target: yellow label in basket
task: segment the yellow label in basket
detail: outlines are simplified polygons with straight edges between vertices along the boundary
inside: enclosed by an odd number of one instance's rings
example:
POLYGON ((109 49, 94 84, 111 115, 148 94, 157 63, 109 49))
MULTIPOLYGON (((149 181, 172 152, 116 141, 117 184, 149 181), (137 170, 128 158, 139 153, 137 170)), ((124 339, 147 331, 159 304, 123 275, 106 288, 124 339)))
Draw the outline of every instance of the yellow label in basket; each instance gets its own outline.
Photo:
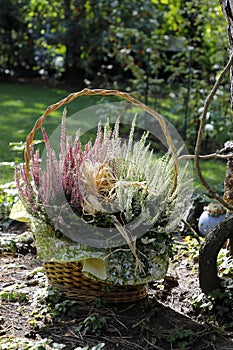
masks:
POLYGON ((97 258, 90 258, 88 259, 82 260, 83 266, 82 272, 87 274, 91 274, 100 279, 105 280, 107 277, 106 266, 105 262, 101 259, 97 258))
POLYGON ((22 222, 27 222, 29 220, 29 216, 26 210, 21 201, 22 200, 18 200, 13 206, 10 213, 9 218, 13 220, 16 220, 22 222))

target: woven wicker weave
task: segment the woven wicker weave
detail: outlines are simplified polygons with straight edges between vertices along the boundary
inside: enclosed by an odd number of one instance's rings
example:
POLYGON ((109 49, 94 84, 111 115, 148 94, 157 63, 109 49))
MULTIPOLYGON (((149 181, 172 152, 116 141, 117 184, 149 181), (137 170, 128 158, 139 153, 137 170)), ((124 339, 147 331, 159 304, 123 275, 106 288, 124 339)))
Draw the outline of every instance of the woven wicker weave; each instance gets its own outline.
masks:
MULTIPOLYGON (((61 262, 49 261, 44 264, 46 273, 49 280, 53 285, 63 291, 67 298, 89 300, 96 298, 101 298, 108 302, 130 302, 145 298, 147 295, 147 289, 146 285, 129 285, 125 286, 119 285, 115 286, 111 286, 99 280, 93 279, 88 277, 82 273, 82 264, 79 262, 61 262)), ((48 115, 62 106, 71 102, 80 96, 89 95, 97 95, 106 96, 110 95, 117 96, 138 107, 153 116, 158 122, 165 136, 168 146, 171 150, 174 161, 174 181, 173 190, 175 190, 177 186, 178 168, 178 163, 175 146, 173 145, 172 140, 163 117, 149 107, 138 101, 126 93, 115 90, 107 90, 97 89, 93 90, 87 89, 82 90, 82 91, 70 94, 69 96, 58 102, 48 107, 44 114, 37 120, 32 130, 27 137, 25 155, 25 165, 28 177, 29 177, 30 147, 33 141, 35 133, 43 124, 48 115)))
POLYGON ((110 303, 130 302, 142 299, 147 296, 147 289, 146 285, 109 286, 109 284, 89 278, 82 273, 82 264, 79 262, 53 262, 51 261, 44 264, 45 270, 49 281, 57 288, 64 292, 65 296, 71 299, 80 299, 89 301, 98 298, 110 303))

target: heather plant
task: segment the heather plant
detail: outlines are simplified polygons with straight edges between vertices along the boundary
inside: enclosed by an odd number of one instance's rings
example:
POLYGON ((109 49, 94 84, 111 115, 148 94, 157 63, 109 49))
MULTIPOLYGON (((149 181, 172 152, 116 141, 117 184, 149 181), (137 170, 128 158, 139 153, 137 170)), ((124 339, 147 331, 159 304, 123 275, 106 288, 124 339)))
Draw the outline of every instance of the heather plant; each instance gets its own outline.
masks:
MULTIPOLYGON (((173 181, 173 165, 172 158, 167 155, 160 159, 155 159, 153 152, 149 150, 150 144, 146 144, 148 133, 145 132, 139 141, 133 142, 135 123, 134 119, 127 144, 119 136, 119 120, 111 131, 108 120, 103 128, 99 122, 96 139, 93 144, 88 141, 83 150, 78 131, 74 140, 66 134, 66 110, 63 115, 62 122, 59 159, 57 159, 55 151, 51 146, 45 129, 42 130, 46 149, 46 164, 45 169, 41 168, 40 154, 39 150, 34 151, 34 145, 31 145, 31 152, 30 179, 28 178, 25 167, 17 168, 15 177, 20 197, 26 209, 32 216, 49 220, 46 208, 56 205, 62 189, 66 199, 74 213, 84 218, 92 217, 93 222, 100 222, 99 217, 109 217, 108 224, 118 222, 123 225, 133 219, 137 213, 146 209, 146 203, 158 204, 158 197, 161 202, 165 212, 167 204, 171 206, 172 201, 177 195, 177 191, 172 195, 173 181), (108 213, 121 213, 114 216, 108 213)), ((155 223, 161 214, 157 207, 149 219, 150 224, 155 223)))
MULTIPOLYGON (((58 156, 51 145, 45 129, 42 130, 45 146, 45 154, 42 162, 39 150, 31 146, 31 159, 28 176, 26 167, 16 168, 15 177, 20 199, 32 219, 31 222, 37 241, 41 243, 37 253, 44 259, 58 259, 58 249, 60 253, 59 257, 64 260, 74 260, 73 254, 76 248, 76 259, 96 258, 101 259, 105 267, 107 257, 111 256, 108 266, 109 271, 113 265, 114 259, 125 261, 123 268, 125 275, 130 274, 128 270, 128 261, 133 258, 130 264, 134 267, 133 277, 135 281, 146 274, 145 270, 154 276, 155 265, 159 272, 157 277, 163 275, 166 269, 172 241, 170 233, 179 222, 184 211, 188 185, 185 180, 185 169, 178 175, 178 185, 174 188, 174 166, 172 154, 168 151, 163 157, 156 156, 147 141, 149 132, 144 132, 139 141, 134 141, 136 118, 132 122, 131 130, 127 141, 119 137, 119 119, 112 128, 107 120, 104 126, 99 122, 95 140, 82 145, 79 130, 73 139, 66 131, 66 109, 62 118, 60 145, 60 150, 58 156), (68 248, 67 236, 73 243, 75 247, 68 248), (47 243, 53 239, 55 243, 53 250, 47 243), (158 259, 154 258, 156 254, 160 255, 158 259)), ((120 271, 114 271, 117 283, 122 283, 120 277, 120 271)), ((102 278, 106 278, 105 273, 101 273, 102 278)))

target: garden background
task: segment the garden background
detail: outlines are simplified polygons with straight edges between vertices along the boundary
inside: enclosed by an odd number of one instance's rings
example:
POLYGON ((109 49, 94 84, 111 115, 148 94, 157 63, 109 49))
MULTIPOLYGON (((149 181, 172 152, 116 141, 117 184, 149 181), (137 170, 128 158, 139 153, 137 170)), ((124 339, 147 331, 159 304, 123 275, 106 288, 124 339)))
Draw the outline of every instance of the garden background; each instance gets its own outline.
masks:
MULTIPOLYGON (((116 0, 112 1, 102 0, 63 0, 59 1, 41 0, 0 0, 0 206, 0 220, 2 233, 11 228, 12 222, 8 219, 9 211, 15 198, 15 190, 12 184, 15 163, 22 162, 25 139, 37 119, 49 105, 58 101, 72 92, 85 88, 102 88, 126 91, 139 100, 150 106, 169 120, 182 136, 190 153, 193 154, 205 98, 228 60, 229 52, 226 21, 218 1, 194 0, 116 0)), ((38 313, 43 321, 43 327, 37 322, 41 321, 34 315, 22 317, 24 324, 19 332, 9 326, 9 333, 14 338, 14 332, 22 337, 26 329, 30 340, 38 331, 43 340, 43 329, 55 325, 59 316, 76 335, 65 336, 68 329, 64 327, 62 340, 67 339, 67 349, 73 349, 79 345, 86 346, 86 349, 96 346, 95 335, 99 339, 106 326, 106 321, 114 314, 108 311, 96 311, 91 320, 89 310, 82 306, 83 316, 79 315, 77 310, 70 314, 73 304, 66 304, 57 297, 58 301, 49 308, 50 299, 42 308, 37 299, 38 313), (72 328, 72 319, 79 316, 82 323, 78 331, 72 328), (81 332, 79 342, 74 338, 81 332)), ((196 339, 196 333, 203 331, 204 338, 212 321, 203 317, 206 329, 193 328, 191 333, 185 331, 192 329, 184 322, 179 326, 161 325, 160 334, 148 326, 155 314, 144 314, 145 317, 132 324, 119 314, 115 314, 116 318, 112 328, 122 327, 115 336, 120 338, 119 332, 125 336, 123 323, 127 325, 130 334, 132 329, 136 329, 131 345, 126 342, 118 346, 123 349, 157 348, 164 349, 173 346, 177 349, 200 349, 191 345, 196 339), (136 347, 141 332, 146 340, 136 347), (164 345, 159 346, 160 339, 164 345)), ((233 138, 233 115, 231 110, 229 77, 226 76, 209 108, 202 145, 201 154, 213 153, 221 149, 226 141, 233 138)), ((226 165, 226 161, 208 160, 201 163, 204 175, 221 196, 222 195, 226 165)), ((172 306, 170 298, 174 297, 177 312, 184 308, 186 315, 190 310, 185 298, 179 300, 178 296, 188 285, 180 285, 171 297, 171 286, 167 280, 167 285, 156 286, 160 291, 156 297, 172 306)), ((178 254, 178 264, 186 264, 190 270, 185 279, 196 265, 199 243, 187 236, 182 252, 178 254)), ((25 248, 12 241, 13 251, 9 247, 11 257, 2 255, 4 272, 11 263, 18 279, 20 262, 19 257, 25 253, 25 248)), ((34 292, 18 293, 18 289, 13 288, 15 293, 2 296, 8 308, 17 303, 29 303, 34 292)), ((55 112, 47 122, 48 131, 52 131, 60 122, 60 112, 55 112)), ((195 193, 205 199, 206 190, 200 183, 194 171, 195 193)), ((210 337, 207 342, 201 343, 204 349, 223 349, 210 337)), ((45 292, 40 270, 33 273, 38 287, 45 292)), ((59 337, 53 328, 48 331, 49 337, 59 344, 59 337), (53 331, 57 335, 52 337, 53 331)), ((203 300, 196 301, 191 292, 188 296, 196 306, 205 305, 203 300)), ((221 324, 215 324, 213 335, 219 337, 221 324)), ((232 333, 226 334, 227 330, 223 328, 223 336, 232 340, 232 333)), ((0 336, 5 337, 7 333, 5 323, 0 336)), ((31 349, 33 345, 22 345, 22 349, 31 349)), ((27 243, 30 247, 29 254, 33 253, 32 243, 27 243)), ((46 344, 38 345, 46 348, 51 343, 46 344)), ((37 266, 37 261, 33 261, 32 266, 37 266)), ((21 347, 16 343, 14 350, 21 347)), ((4 305, 0 306, 0 310, 4 311, 4 305)), ((192 276, 197 276, 197 269, 192 276)), ((192 314, 193 319, 200 319, 192 314)), ((113 349, 110 341, 109 349, 113 349)), ((110 340, 111 331, 107 336, 110 340)), ((26 260, 30 260, 27 253, 26 260)), ((24 264, 30 266, 29 261, 24 264)))

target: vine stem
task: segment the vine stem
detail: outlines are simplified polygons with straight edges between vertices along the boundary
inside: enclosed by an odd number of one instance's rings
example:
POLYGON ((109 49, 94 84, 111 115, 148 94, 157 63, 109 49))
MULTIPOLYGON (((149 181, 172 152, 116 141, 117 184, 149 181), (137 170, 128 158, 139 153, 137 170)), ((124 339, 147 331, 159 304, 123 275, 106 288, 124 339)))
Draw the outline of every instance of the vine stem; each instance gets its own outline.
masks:
POLYGON ((196 168, 197 174, 201 182, 206 188, 211 195, 216 199, 225 207, 232 211, 233 210, 233 206, 224 201, 222 197, 217 194, 208 183, 203 176, 200 166, 200 152, 201 146, 204 130, 206 119, 207 114, 209 107, 209 106, 219 87, 224 77, 229 70, 232 65, 233 59, 233 53, 231 53, 230 57, 225 67, 220 74, 213 87, 205 101, 204 106, 201 117, 199 129, 196 144, 195 150, 194 163, 196 168))

